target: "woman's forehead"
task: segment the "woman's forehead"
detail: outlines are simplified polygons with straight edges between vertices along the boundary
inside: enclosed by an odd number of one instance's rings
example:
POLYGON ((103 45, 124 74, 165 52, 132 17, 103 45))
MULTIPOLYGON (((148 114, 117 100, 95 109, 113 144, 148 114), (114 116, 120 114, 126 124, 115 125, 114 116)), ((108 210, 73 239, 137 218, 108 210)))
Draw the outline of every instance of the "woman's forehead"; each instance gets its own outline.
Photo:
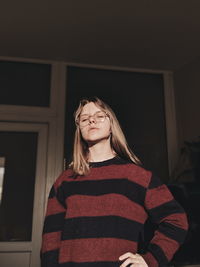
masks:
POLYGON ((82 108, 81 115, 85 115, 92 114, 92 115, 98 111, 102 111, 102 109, 95 104, 96 103, 91 102, 87 104, 82 108))

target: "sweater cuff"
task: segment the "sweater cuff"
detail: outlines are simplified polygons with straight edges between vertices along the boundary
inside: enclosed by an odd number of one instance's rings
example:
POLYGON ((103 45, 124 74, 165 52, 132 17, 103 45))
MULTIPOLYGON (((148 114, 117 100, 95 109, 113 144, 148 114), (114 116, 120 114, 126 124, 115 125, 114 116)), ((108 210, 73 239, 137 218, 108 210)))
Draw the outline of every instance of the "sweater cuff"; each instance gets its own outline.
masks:
POLYGON ((144 259, 148 266, 149 267, 158 267, 159 266, 157 261, 154 257, 150 252, 145 253, 147 254, 141 254, 141 255, 144 259))

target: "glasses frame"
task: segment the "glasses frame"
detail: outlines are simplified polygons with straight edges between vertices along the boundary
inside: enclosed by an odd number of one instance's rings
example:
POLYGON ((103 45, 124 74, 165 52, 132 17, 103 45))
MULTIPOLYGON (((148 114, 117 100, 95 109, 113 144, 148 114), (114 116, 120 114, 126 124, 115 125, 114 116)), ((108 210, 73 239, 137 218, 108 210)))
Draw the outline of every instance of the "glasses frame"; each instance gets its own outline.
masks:
POLYGON ((78 127, 83 128, 89 125, 90 124, 90 120, 91 116, 93 119, 94 117, 95 123, 101 122, 99 123, 103 123, 105 120, 107 116, 109 118, 108 114, 104 111, 98 111, 92 115, 87 115, 89 116, 83 115, 87 117, 86 119, 87 123, 85 125, 81 125, 80 120, 80 115, 79 117, 76 121, 77 126, 80 126, 78 127), (99 113, 103 113, 105 116, 100 120, 97 119, 97 116, 99 113))

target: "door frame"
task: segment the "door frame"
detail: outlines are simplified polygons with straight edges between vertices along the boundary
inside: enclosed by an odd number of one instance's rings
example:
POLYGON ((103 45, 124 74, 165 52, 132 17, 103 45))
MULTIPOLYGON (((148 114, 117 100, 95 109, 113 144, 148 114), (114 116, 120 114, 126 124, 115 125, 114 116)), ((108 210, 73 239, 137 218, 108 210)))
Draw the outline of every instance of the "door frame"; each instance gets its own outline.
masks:
POLYGON ((10 256, 9 253, 24 253, 30 253, 30 258, 29 266, 32 267, 39 266, 40 264, 39 258, 41 243, 41 235, 43 224, 43 220, 45 200, 45 194, 44 194, 46 186, 46 177, 47 155, 48 133, 48 125, 44 123, 35 123, 27 122, 29 123, 13 122, 0 122, 0 131, 21 132, 37 132, 38 134, 37 152, 36 167, 35 181, 34 194, 33 211, 32 228, 32 232, 31 241, 23 242, 0 242, 0 253, 4 252, 8 253, 8 257, 10 256))

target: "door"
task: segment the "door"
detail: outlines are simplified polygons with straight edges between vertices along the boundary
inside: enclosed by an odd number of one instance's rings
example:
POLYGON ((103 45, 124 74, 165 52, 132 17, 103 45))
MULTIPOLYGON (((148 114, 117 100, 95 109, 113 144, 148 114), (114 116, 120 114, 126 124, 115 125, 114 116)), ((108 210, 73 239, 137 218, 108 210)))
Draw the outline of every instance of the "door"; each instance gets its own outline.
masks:
POLYGON ((44 123, 39 124, 33 123, 22 123, 0 122, 0 267, 35 267, 40 266, 40 258, 39 258, 41 242, 41 236, 43 220, 45 197, 47 141, 48 135, 48 126, 44 123))

